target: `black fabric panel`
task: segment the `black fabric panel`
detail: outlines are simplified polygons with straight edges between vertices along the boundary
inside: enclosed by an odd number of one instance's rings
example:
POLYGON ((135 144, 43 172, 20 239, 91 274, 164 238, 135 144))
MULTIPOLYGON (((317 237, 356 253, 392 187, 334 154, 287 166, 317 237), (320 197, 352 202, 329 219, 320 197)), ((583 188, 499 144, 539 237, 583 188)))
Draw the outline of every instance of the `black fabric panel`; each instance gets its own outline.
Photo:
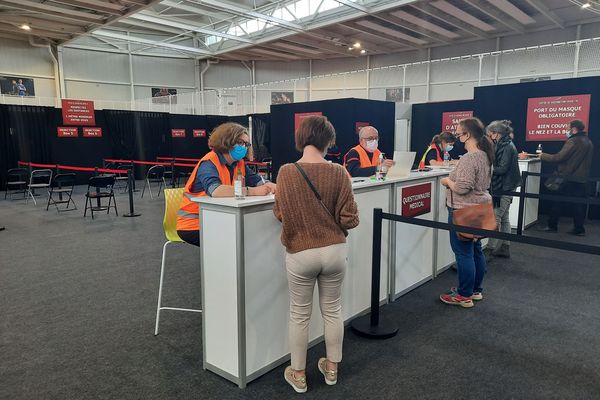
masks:
POLYGON ((157 156, 169 157, 200 158, 209 152, 208 145, 208 133, 210 133, 207 116, 205 116, 170 114, 170 127, 176 129, 186 129, 186 138, 172 138, 169 131, 167 138, 167 146, 161 149, 161 153, 157 156), (202 138, 193 138, 193 129, 205 129, 207 133, 206 137, 202 138))
POLYGON ((271 133, 270 114, 252 114, 252 134, 253 148, 255 160, 260 161, 264 160, 266 158, 271 157, 270 147, 271 133))
POLYGON ((4 189, 6 182, 6 173, 8 169, 14 168, 18 167, 17 162, 19 161, 17 156, 18 152, 17 145, 10 124, 8 106, 6 105, 0 105, 0 187, 4 189))
POLYGON ((378 129, 380 137, 379 147, 382 152, 393 155, 394 141, 395 104, 390 102, 349 98, 345 99, 275 105, 271 105, 271 151, 273 159, 274 178, 281 165, 297 160, 300 154, 295 150, 294 136, 295 114, 309 112, 322 112, 326 116, 336 129, 336 144, 342 155, 358 143, 358 137, 356 133, 356 122, 366 122, 378 129))

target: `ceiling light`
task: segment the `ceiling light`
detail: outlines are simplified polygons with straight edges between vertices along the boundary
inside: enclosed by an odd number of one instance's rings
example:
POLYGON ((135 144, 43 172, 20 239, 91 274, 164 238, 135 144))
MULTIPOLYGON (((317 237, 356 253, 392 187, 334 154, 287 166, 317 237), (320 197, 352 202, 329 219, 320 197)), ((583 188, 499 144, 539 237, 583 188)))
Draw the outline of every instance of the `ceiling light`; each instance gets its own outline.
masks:
POLYGON ((364 50, 363 48, 360 52, 361 54, 365 54, 366 52, 365 48, 364 50))
POLYGON ((353 48, 352 47, 348 47, 348 50, 352 50, 353 48))
POLYGON ((31 27, 27 24, 23 24, 19 27, 24 30, 29 31, 31 30, 31 27))
POLYGON ((358 42, 357 42, 353 44, 353 47, 359 49, 357 48, 361 48, 361 44, 358 42))
POLYGON ((585 9, 591 7, 591 3, 587 2, 588 3, 582 4, 581 8, 585 9))

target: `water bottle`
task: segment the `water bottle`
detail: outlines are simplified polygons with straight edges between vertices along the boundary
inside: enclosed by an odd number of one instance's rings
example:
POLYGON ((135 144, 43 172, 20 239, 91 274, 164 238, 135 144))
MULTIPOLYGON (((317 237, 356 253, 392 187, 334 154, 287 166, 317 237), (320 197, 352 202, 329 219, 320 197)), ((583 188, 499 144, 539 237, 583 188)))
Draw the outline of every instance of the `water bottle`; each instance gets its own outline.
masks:
POLYGON ((244 193, 245 179, 240 169, 238 169, 237 174, 234 181, 234 195, 236 200, 241 200, 245 199, 244 193))
POLYGON ((446 168, 447 167, 449 166, 450 156, 448 152, 449 151, 444 151, 443 156, 443 164, 446 168))
POLYGON ((536 154, 539 155, 543 152, 542 149, 542 144, 538 144, 538 146, 536 150, 536 154))
POLYGON ((376 174, 376 180, 379 181, 383 180, 384 168, 383 164, 384 160, 384 154, 382 153, 380 153, 379 160, 377 165, 376 174))

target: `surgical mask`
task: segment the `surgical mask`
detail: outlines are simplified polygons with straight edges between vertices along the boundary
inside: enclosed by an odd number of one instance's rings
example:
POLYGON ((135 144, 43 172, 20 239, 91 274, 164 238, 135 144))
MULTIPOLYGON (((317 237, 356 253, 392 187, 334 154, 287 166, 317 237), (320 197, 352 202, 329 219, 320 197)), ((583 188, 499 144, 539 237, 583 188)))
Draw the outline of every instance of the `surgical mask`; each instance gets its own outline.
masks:
POLYGON ((246 156, 247 152, 247 150, 246 146, 242 145, 236 144, 233 148, 229 153, 229 154, 233 160, 238 161, 242 159, 246 156))
POLYGON ((366 150, 371 153, 378 149, 378 140, 371 140, 366 142, 366 150))
POLYGON ((454 146, 452 145, 447 145, 445 149, 445 151, 449 152, 452 151, 454 146))

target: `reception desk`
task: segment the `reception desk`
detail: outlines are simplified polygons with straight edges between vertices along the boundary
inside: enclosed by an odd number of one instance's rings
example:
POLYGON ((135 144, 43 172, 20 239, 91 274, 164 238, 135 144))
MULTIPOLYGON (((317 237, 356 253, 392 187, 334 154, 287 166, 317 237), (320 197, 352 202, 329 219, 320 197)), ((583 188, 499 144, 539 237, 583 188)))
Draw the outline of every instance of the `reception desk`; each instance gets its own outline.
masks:
MULTIPOLYGON (((285 262, 285 250, 280 241, 281 225, 272 212, 274 196, 263 196, 244 199, 200 197, 193 200, 200 203, 200 245, 203 316, 203 367, 232 381, 241 387, 289 359, 287 327, 289 310, 289 300, 285 262)), ((348 233, 348 266, 342 290, 343 317, 346 322, 368 310, 370 303, 373 209, 378 208, 403 215, 418 214, 418 218, 437 220, 444 203, 438 180, 449 172, 438 170, 413 173, 409 177, 392 179, 381 182, 368 179, 352 184, 360 215, 360 225, 348 233)), ((439 245, 437 230, 383 220, 380 302, 384 303, 399 296, 433 277, 441 268, 452 262, 445 251, 437 246, 448 248, 447 236, 439 245)), ((316 287, 309 335, 309 339, 313 345, 322 339, 323 329, 316 287)))

